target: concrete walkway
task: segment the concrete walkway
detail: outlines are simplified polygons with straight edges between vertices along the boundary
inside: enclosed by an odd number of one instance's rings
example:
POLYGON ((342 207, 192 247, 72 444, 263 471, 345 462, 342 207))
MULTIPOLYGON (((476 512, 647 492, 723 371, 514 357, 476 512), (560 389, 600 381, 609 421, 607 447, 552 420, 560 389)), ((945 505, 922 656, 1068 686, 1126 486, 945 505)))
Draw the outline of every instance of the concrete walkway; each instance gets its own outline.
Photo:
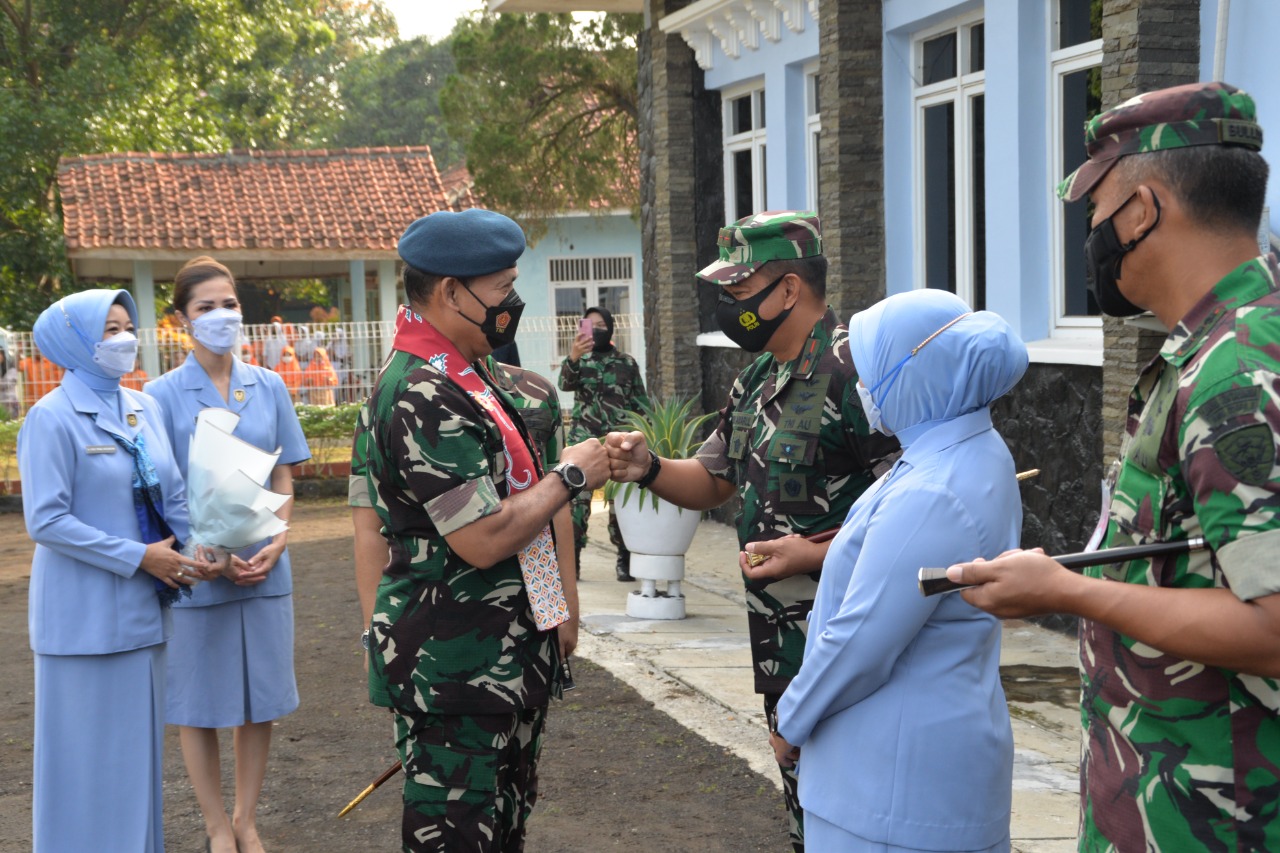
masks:
MULTIPOLYGON (((685 593, 687 618, 675 621, 638 620, 626 616, 626 595, 639 584, 619 584, 614 577, 615 552, 604 535, 604 520, 598 513, 592 526, 593 538, 583 553, 579 591, 583 624, 577 654, 607 668, 683 725, 744 758, 757 772, 778 783, 759 696, 752 692, 749 644, 735 533, 727 526, 703 520, 686 560, 685 593)), ((1006 681, 1016 679, 1018 690, 1009 689, 1015 748, 1012 832, 1014 850, 1026 853, 1064 853, 1075 850, 1078 798, 1079 719, 1073 672, 1077 664, 1076 641, 1021 621, 1005 623, 1002 658, 1006 681)))

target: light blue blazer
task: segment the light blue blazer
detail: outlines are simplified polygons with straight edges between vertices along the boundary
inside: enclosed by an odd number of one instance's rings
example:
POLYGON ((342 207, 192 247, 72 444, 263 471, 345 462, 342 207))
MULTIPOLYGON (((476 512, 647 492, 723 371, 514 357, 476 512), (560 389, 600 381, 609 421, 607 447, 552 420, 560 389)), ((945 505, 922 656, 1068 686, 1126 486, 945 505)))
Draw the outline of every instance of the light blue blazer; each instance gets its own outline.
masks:
POLYGON ((931 850, 972 850, 997 844, 1009 834, 1013 744, 1007 707, 999 679, 1000 626, 997 620, 965 603, 958 595, 924 598, 916 588, 919 567, 942 567, 978 556, 989 558, 1018 545, 1022 514, 1013 461, 986 408, 932 426, 912 442, 890 472, 858 500, 828 553, 812 611, 803 665, 777 706, 780 734, 800 748, 799 791, 802 808, 862 838, 898 846, 931 850))
POLYGON ((141 433, 156 470, 163 494, 165 519, 181 543, 189 535, 184 487, 155 401, 140 393, 120 388, 125 413, 115 412, 72 372, 66 374, 60 387, 44 397, 29 411, 17 438, 26 530, 36 543, 29 594, 29 628, 32 650, 38 654, 57 655, 109 654, 163 643, 169 635, 168 611, 161 607, 152 576, 138 568, 145 550, 132 496, 133 458, 113 440, 108 428, 133 441, 141 433))
MULTIPOLYGON (((206 408, 228 409, 241 416, 233 435, 267 452, 282 449, 278 464, 296 464, 310 459, 310 452, 283 379, 273 371, 234 360, 229 388, 229 399, 225 401, 193 354, 189 354, 184 362, 161 377, 146 384, 143 390, 156 399, 163 414, 163 423, 181 471, 186 474, 191 437, 194 431, 198 414, 206 408)), ((285 595, 292 591, 290 559, 286 549, 263 583, 249 587, 239 587, 224 578, 196 585, 193 596, 174 606, 208 606, 246 598, 285 595)), ((249 557, 266 545, 269 539, 237 552, 243 557, 249 557)))

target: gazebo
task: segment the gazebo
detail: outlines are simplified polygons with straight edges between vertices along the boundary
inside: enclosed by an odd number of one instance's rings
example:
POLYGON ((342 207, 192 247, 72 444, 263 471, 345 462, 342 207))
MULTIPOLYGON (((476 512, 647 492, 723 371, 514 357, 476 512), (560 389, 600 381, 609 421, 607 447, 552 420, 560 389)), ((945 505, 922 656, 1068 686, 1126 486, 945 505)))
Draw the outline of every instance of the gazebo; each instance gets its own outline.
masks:
MULTIPOLYGON (((80 279, 128 282, 142 317, 155 317, 155 280, 168 281, 193 256, 207 253, 228 266, 240 281, 346 276, 352 322, 393 319, 397 302, 396 239, 411 220, 438 210, 470 208, 475 202, 467 185, 445 186, 428 146, 297 151, 233 151, 229 153, 110 153, 63 158, 58 170, 67 254, 75 274, 80 279), (365 289, 369 264, 377 267, 377 317, 369 318, 365 289)), ((143 367, 154 376, 159 369, 154 347, 143 347, 143 367)))

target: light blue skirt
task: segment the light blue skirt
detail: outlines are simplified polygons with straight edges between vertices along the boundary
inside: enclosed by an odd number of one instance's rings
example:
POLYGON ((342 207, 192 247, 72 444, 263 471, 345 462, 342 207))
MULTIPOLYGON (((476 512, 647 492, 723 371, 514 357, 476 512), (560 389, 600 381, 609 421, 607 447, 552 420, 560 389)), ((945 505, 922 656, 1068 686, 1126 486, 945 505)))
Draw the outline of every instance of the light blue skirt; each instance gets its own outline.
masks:
POLYGON ((293 664, 294 633, 292 595, 246 598, 213 606, 173 608, 173 632, 169 645, 165 720, 170 724, 206 728, 223 728, 273 720, 293 712, 299 703, 293 664))
MULTIPOLYGON (((805 850, 820 851, 824 853, 937 853, 916 848, 902 847, 869 840, 851 833, 842 828, 806 811, 804 817, 805 850)), ((955 853, 1010 853, 1011 841, 1007 839, 990 847, 972 851, 955 851, 955 853)))
POLYGON ((35 655, 35 732, 33 756, 33 850, 43 853, 163 853, 162 772, 165 646, 160 644, 126 652, 85 656, 35 655))

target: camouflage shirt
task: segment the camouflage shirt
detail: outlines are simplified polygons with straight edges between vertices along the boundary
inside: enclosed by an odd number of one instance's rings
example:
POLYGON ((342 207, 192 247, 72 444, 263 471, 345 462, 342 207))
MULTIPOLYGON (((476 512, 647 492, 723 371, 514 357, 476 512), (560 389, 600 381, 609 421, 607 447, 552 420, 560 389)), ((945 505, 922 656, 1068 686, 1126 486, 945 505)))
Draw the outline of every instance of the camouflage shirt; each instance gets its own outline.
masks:
POLYGON ((593 437, 601 437, 609 432, 623 427, 627 412, 638 411, 641 404, 648 401, 638 364, 631 356, 616 349, 605 352, 587 352, 575 362, 567 358, 562 362, 559 382, 560 390, 575 392, 569 437, 569 442, 575 444, 593 437))
MULTIPOLYGON (((373 702, 410 714, 501 714, 546 704, 550 695, 559 695, 556 633, 537 631, 515 555, 481 571, 451 551, 444 536, 497 511, 507 491, 505 450, 498 427, 446 374, 417 356, 395 350, 383 370, 368 402, 369 426, 365 437, 368 488, 390 544, 391 558, 378 589, 371 626, 370 696, 373 702)), ((502 389, 493 390, 518 425, 514 402, 502 389)))
MULTIPOLYGON (((792 533, 812 534, 840 526, 854 502, 874 480, 873 464, 899 449, 896 441, 871 432, 854 387, 857 380, 847 341, 848 332, 829 308, 814 328, 797 358, 781 364, 769 353, 757 359, 739 375, 714 430, 695 456, 712 474, 736 485, 743 506, 736 520, 739 543, 770 540, 792 533)), ((808 617, 818 583, 818 571, 765 584, 745 583, 756 692, 782 693, 801 666, 808 617)))
MULTIPOLYGON (((1109 547, 1205 537, 1212 550, 1088 569, 1088 574, 1118 582, 1177 588, 1228 588, 1244 601, 1280 592, 1280 470, 1276 461, 1276 436, 1280 429, 1280 297, 1275 264, 1256 259, 1237 268, 1216 285, 1170 333, 1158 357, 1144 370, 1130 398, 1128 428, 1107 529, 1109 547)), ((1280 850, 1280 681, 1204 665, 1162 653, 1096 622, 1081 622, 1083 756, 1080 849, 1084 851, 1280 850)))

